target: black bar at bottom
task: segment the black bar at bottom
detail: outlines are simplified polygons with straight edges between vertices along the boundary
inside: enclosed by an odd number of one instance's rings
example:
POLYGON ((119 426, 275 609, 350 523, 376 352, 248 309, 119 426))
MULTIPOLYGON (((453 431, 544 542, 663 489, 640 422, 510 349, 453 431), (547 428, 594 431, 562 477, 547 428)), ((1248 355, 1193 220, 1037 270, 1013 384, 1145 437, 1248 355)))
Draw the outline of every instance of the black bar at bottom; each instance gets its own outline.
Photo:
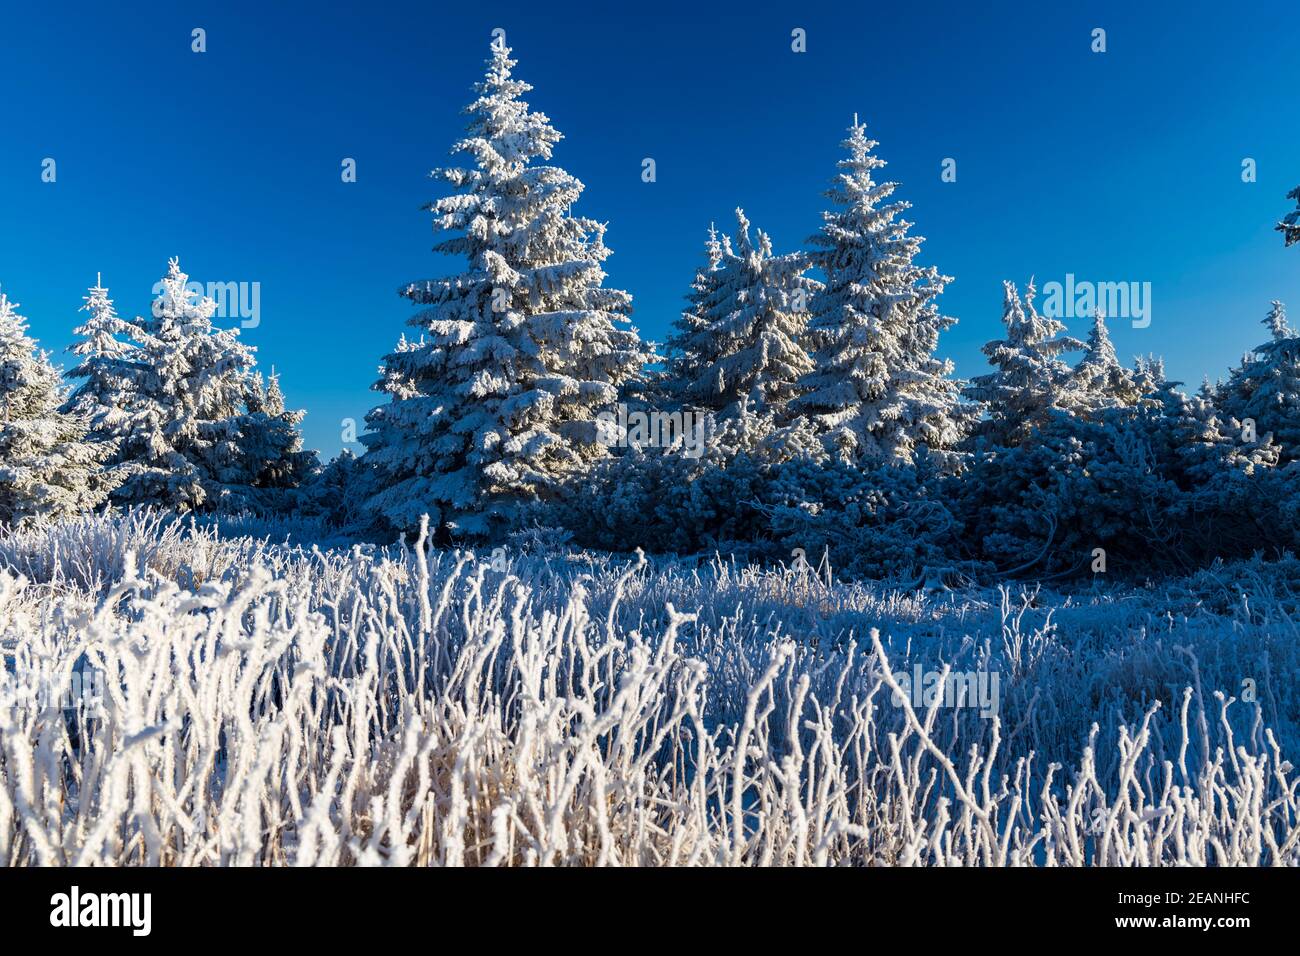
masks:
POLYGON ((872 935, 888 930, 925 943, 1050 934, 1069 939, 1196 933, 1227 941, 1254 930, 1293 931, 1300 872, 1289 870, 939 870, 737 871, 505 872, 416 870, 152 869, 0 869, 0 920, 8 940, 76 935, 80 945, 96 937, 122 945, 204 946, 247 938, 260 946, 271 943, 385 946, 407 940, 434 947, 470 933, 492 947, 511 937, 540 944, 558 937, 607 945, 633 931, 646 943, 674 946, 712 936, 732 944, 745 937, 770 944, 773 925, 786 924, 791 930, 872 935))

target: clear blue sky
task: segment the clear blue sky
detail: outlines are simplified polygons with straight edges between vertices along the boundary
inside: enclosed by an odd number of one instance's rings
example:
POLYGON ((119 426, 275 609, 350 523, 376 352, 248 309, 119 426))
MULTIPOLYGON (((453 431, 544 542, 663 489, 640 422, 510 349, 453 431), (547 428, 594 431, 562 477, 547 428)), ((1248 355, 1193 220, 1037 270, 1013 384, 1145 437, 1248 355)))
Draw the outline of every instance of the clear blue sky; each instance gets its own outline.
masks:
POLYGON ((0 286, 18 301, 45 347, 63 352, 85 289, 100 270, 123 315, 142 314, 171 254, 197 280, 260 282, 262 324, 243 333, 264 368, 276 367, 291 406, 308 408, 307 442, 330 456, 340 448, 340 419, 361 419, 378 397, 368 389, 411 312, 396 288, 455 267, 429 251, 434 235, 419 205, 438 194, 426 176, 456 139, 494 27, 506 29, 531 100, 566 135, 554 158, 588 186, 579 211, 609 223, 610 281, 632 293, 642 335, 662 340, 698 263, 708 222, 730 225, 737 204, 786 251, 816 231, 845 126, 859 112, 926 241, 923 259, 956 279, 940 302, 960 322, 941 346, 964 377, 985 369, 979 345, 1000 333, 1001 279, 1151 281, 1154 319, 1146 330, 1111 323, 1119 354, 1163 353, 1175 378, 1218 377, 1264 334, 1259 323, 1272 297, 1291 301, 1300 319, 1300 249, 1285 250, 1273 228, 1300 176, 1293 3, 1267 1, 1221 8, 1189 3, 976 4, 654 3, 646 4, 228 3, 4 4, 0 15, 0 286), (358 183, 340 182, 342 158, 357 159, 358 183), (1090 52, 1092 28, 1107 29, 1107 53, 1090 52), (207 53, 191 53, 192 28, 207 30, 207 53), (791 29, 807 30, 807 53, 791 52, 791 29), (658 182, 641 182, 642 158, 657 160, 658 182), (957 183, 940 181, 943 158, 957 160, 957 183), (57 183, 41 182, 43 158, 57 160, 57 183), (1257 183, 1241 182, 1243 158, 1257 160, 1257 183))

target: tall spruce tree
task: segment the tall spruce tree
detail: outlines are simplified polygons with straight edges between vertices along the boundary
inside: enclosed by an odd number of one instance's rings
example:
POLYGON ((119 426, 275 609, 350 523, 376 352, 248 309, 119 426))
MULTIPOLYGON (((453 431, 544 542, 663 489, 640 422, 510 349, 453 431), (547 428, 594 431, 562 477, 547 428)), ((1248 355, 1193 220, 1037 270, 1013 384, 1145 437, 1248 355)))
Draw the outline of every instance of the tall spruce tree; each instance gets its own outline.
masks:
POLYGON ((48 357, 26 333, 27 323, 4 293, 0 291, 0 525, 29 524, 85 512, 102 504, 112 484, 101 470, 108 446, 86 442, 87 422, 83 417, 60 410, 66 393, 57 370, 51 364, 48 357))
POLYGON ((368 414, 365 459, 381 489, 368 503, 373 514, 395 529, 414 528, 423 513, 453 537, 491 537, 516 520, 521 505, 548 495, 560 483, 607 452, 598 439, 596 413, 617 399, 619 387, 640 375, 648 355, 635 330, 626 324, 632 298, 625 292, 604 287, 605 225, 570 213, 584 186, 561 168, 545 164, 561 137, 543 113, 532 111, 520 97, 532 87, 512 77, 510 50, 494 41, 485 79, 476 85, 477 97, 468 107, 468 135, 452 148, 473 160, 467 167, 435 170, 456 192, 429 204, 435 231, 446 235, 434 251, 466 260, 466 270, 450 277, 414 282, 400 292, 421 309, 409 322, 422 332, 419 341, 402 343, 384 359, 377 389, 391 399, 368 414))
POLYGON ((950 280, 935 269, 914 263, 924 239, 909 234, 912 224, 901 217, 910 203, 890 199, 899 184, 876 181, 872 174, 886 163, 871 152, 877 145, 856 120, 843 144, 849 155, 838 162, 840 172, 827 194, 835 208, 824 213, 822 230, 811 239, 811 263, 823 272, 826 284, 813 299, 809 335, 814 347, 813 367, 801 383, 804 394, 794 402, 794 408, 811 419, 824 435, 827 446, 845 458, 887 463, 910 462, 919 446, 940 452, 953 448, 973 423, 978 411, 961 401, 960 384, 952 379, 952 363, 934 357, 940 333, 956 321, 939 313, 935 300, 950 280))

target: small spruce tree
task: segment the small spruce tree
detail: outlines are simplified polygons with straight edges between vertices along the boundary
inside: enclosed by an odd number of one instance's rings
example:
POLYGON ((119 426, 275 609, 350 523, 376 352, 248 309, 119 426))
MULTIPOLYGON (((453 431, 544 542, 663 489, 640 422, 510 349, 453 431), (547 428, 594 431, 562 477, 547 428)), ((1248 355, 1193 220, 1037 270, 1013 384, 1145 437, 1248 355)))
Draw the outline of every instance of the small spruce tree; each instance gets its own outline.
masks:
POLYGON ((988 342, 982 350, 995 368, 993 372, 973 378, 965 391, 968 398, 984 404, 988 410, 988 417, 977 433, 994 445, 1015 446, 1044 424, 1065 401, 1065 392, 1071 376, 1071 367, 1060 358, 1062 354, 1083 349, 1084 343, 1063 334, 1067 329, 1059 320, 1039 314, 1034 305, 1036 291, 1031 278, 1023 302, 1013 282, 1004 282, 1004 305, 1003 322, 1007 329, 1007 339, 988 342))
POLYGON ((108 447, 86 441, 88 425, 84 418, 61 410, 66 391, 49 358, 26 333, 27 323, 4 293, 0 291, 0 525, 10 526, 31 524, 86 512, 104 503, 112 481, 103 474, 102 466, 108 447))
POLYGON ((85 321, 73 331, 80 339, 68 349, 81 360, 67 374, 69 378, 81 380, 65 401, 64 410, 89 422, 91 440, 114 443, 121 438, 129 417, 126 408, 129 398, 129 387, 134 375, 132 338, 139 335, 139 329, 118 316, 99 275, 95 285, 89 288, 81 310, 89 313, 85 321))
POLYGON ((1254 349, 1231 374, 1223 389, 1222 408, 1240 423, 1251 419, 1259 436, 1272 432, 1273 441, 1281 448, 1282 463, 1300 460, 1300 335, 1288 325, 1284 305, 1275 299, 1263 321, 1270 334, 1269 340, 1254 349))
POLYGON ((1108 408, 1127 407, 1136 404, 1144 393, 1138 378, 1149 374, 1147 363, 1140 363, 1136 371, 1125 368, 1119 361, 1107 330, 1103 313, 1097 310, 1082 359, 1072 370, 1064 386, 1063 406, 1076 413, 1091 418, 1108 408))

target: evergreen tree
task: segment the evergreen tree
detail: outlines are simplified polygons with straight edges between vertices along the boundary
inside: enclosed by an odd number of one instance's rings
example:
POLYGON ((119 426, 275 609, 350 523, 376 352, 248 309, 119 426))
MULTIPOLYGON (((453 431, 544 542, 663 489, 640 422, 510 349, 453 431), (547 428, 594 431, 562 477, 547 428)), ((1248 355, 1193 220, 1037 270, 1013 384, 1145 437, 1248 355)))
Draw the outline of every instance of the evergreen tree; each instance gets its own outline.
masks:
POLYGON ((696 404, 709 399, 713 392, 713 382, 708 373, 720 352, 714 325, 722 317, 718 315, 718 296, 725 260, 734 258, 728 237, 720 237, 716 228, 711 224, 705 248, 705 264, 697 270, 687 297, 688 306, 673 324, 674 331, 666 343, 667 356, 663 389, 667 399, 687 404, 696 404))
POLYGON ((1023 302, 1013 282, 1004 282, 1004 307, 1003 322, 1007 329, 1007 339, 988 342, 982 350, 995 368, 994 372, 973 378, 964 393, 970 398, 987 406, 989 417, 980 427, 979 433, 996 445, 1015 446, 1046 421, 1053 410, 1061 408, 1071 376, 1070 366, 1060 359, 1061 354, 1085 348, 1082 342, 1064 335, 1065 325, 1054 318, 1040 315, 1034 306, 1036 291, 1031 278, 1023 302))
POLYGON ((759 229, 756 242, 750 238, 749 222, 740 208, 736 210, 738 229, 735 247, 724 238, 720 251, 711 240, 709 269, 697 277, 689 309, 679 326, 682 333, 668 344, 677 357, 675 391, 683 401, 727 416, 780 414, 796 393, 798 382, 813 366, 803 346, 808 302, 819 285, 804 274, 809 265, 801 254, 774 255, 769 236, 759 229))
POLYGON ((133 346, 130 339, 140 333, 138 329, 117 315, 107 289, 102 287, 102 274, 90 289, 80 310, 88 313, 87 320, 73 331, 81 339, 68 349, 81 360, 68 374, 68 378, 83 379, 65 402, 64 410, 89 422, 91 440, 116 442, 129 420, 125 408, 129 399, 128 388, 132 375, 133 346))
POLYGON ((1291 329, 1287 320, 1284 304, 1278 300, 1272 300, 1268 314, 1264 318, 1263 323, 1270 333, 1270 340, 1274 342, 1296 337, 1296 332, 1291 329))
POLYGON ((1178 389, 1180 382, 1162 381, 1151 396, 1159 425, 1150 429, 1153 444, 1161 441, 1160 460, 1166 463, 1164 471, 1184 489, 1204 488, 1211 491, 1226 469, 1235 469, 1250 474, 1257 469, 1275 466, 1279 459, 1279 448, 1263 435, 1253 442, 1243 441, 1240 423, 1224 414, 1202 395, 1187 395, 1178 389))
POLYGON ((476 86, 478 97, 468 108, 468 135, 452 148, 471 157, 472 166, 435 171, 457 191, 430 204, 435 230, 449 235, 434 250, 466 260, 467 270, 451 277, 411 283, 401 293, 422 308, 409 322, 423 332, 419 342, 403 342, 384 359, 378 389, 391 399, 368 414, 365 459, 382 489, 369 501, 372 512, 395 529, 413 528, 423 513, 454 536, 492 536, 516 519, 520 505, 551 493, 557 484, 607 453, 598 439, 595 414, 618 398, 618 388, 639 375, 648 355, 634 329, 625 326, 632 302, 628 293, 604 287, 605 225, 570 213, 584 186, 561 168, 544 164, 561 137, 545 117, 519 98, 532 87, 510 75, 515 63, 504 44, 494 41, 485 79, 476 86))
POLYGON ((4 293, 0 292, 0 525, 27 524, 86 512, 103 503, 111 485, 101 471, 107 447, 86 442, 87 424, 81 417, 59 410, 65 394, 58 372, 26 332, 28 326, 4 293))
POLYGON ((320 515, 336 528, 361 531, 367 522, 361 506, 369 493, 370 476, 367 467, 348 449, 343 449, 338 455, 317 471, 305 489, 303 508, 308 513, 320 515))
POLYGON ((1300 241, 1300 186, 1288 193, 1287 198, 1297 200, 1297 208, 1288 214, 1276 225, 1275 229, 1283 233, 1286 247, 1300 241))
POLYGON ((245 378, 253 366, 252 351, 237 341, 237 330, 219 330, 210 322, 217 306, 211 298, 193 296, 186 288, 188 277, 172 258, 149 318, 138 320, 127 424, 113 464, 124 480, 114 493, 114 502, 124 506, 151 505, 184 510, 221 506, 225 481, 238 479, 237 417, 243 410, 245 378))
POLYGON ((1124 404, 1132 404, 1140 401, 1156 392, 1166 381, 1166 375, 1163 358, 1152 354, 1146 357, 1136 356, 1133 370, 1128 375, 1132 383, 1133 400, 1124 404))
POLYGON ((246 487, 245 498, 272 510, 284 506, 282 492, 297 489, 312 479, 319 469, 319 461, 314 451, 304 449, 299 426, 305 416, 305 411, 287 411, 278 376, 273 371, 265 384, 260 373, 253 373, 245 400, 246 410, 239 424, 240 483, 246 487))
POLYGON ((825 285, 814 298, 809 333, 815 348, 812 370, 801 383, 804 393, 795 403, 796 410, 809 416, 825 435, 826 444, 844 457, 885 463, 910 461, 919 445, 937 451, 953 448, 972 424, 977 411, 960 402, 960 385, 951 379, 952 363, 934 357, 940 333, 956 321, 939 313, 935 299, 951 279, 915 263, 923 238, 908 234, 912 224, 901 217, 910 203, 890 199, 898 183, 874 181, 873 172, 886 164, 871 152, 877 145, 856 120, 844 145, 850 155, 839 161, 839 176, 827 194, 836 208, 823 214, 822 232, 812 238, 811 263, 825 274, 825 285))
POLYGON ((268 392, 254 375, 254 350, 238 341, 238 329, 219 329, 211 321, 217 305, 211 298, 192 294, 176 259, 171 259, 149 318, 137 321, 131 329, 135 340, 130 355, 121 438, 111 464, 121 480, 113 501, 124 506, 151 505, 180 510, 256 508, 262 503, 252 489, 292 487, 301 483, 314 469, 314 453, 303 453, 295 428, 303 413, 285 413, 277 383, 268 392))
POLYGON ((1300 335, 1288 325, 1283 304, 1275 300, 1263 322, 1270 334, 1270 340, 1255 348, 1231 374, 1224 388, 1223 409, 1239 422, 1253 420, 1258 434, 1272 433, 1273 439, 1280 448, 1283 462, 1300 460, 1300 335))
MULTIPOLYGON (((1150 378, 1153 386, 1157 379, 1150 374, 1154 369, 1141 361, 1136 371, 1130 371, 1120 363, 1110 340, 1103 313, 1096 311, 1083 358, 1071 371, 1065 386, 1064 406, 1077 414, 1094 417, 1104 409, 1134 405, 1144 394, 1138 378, 1150 378)), ((1162 370, 1157 377, 1163 379, 1162 370)))

